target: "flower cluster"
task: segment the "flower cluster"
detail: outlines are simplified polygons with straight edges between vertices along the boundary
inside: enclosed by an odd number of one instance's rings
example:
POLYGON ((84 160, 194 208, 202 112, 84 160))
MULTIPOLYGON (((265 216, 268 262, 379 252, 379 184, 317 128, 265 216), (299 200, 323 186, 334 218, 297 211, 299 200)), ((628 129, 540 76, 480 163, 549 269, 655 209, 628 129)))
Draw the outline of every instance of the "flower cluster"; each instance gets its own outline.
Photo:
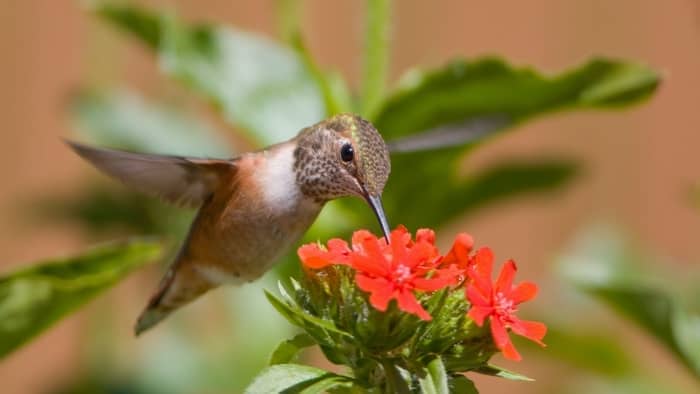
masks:
POLYGON ((416 297, 420 293, 428 293, 447 288, 456 291, 463 291, 470 306, 467 316, 481 327, 488 319, 494 344, 507 359, 520 360, 520 356, 509 339, 508 330, 541 344, 546 331, 545 324, 521 320, 515 315, 518 305, 535 297, 538 287, 530 281, 512 285, 517 266, 511 259, 505 263, 495 283, 491 280, 494 256, 489 248, 482 248, 473 252, 474 241, 472 237, 464 233, 458 235, 448 253, 442 256, 435 245, 435 233, 428 229, 417 230, 415 241, 405 227, 399 227, 390 234, 390 243, 384 238, 378 238, 366 230, 358 230, 353 234, 351 246, 341 239, 331 239, 325 247, 317 243, 307 244, 298 249, 298 255, 306 269, 317 270, 332 265, 343 265, 351 267, 355 272, 355 283, 359 289, 369 293, 369 303, 379 311, 386 311, 391 300, 395 300, 399 309, 427 321, 433 319, 416 297))

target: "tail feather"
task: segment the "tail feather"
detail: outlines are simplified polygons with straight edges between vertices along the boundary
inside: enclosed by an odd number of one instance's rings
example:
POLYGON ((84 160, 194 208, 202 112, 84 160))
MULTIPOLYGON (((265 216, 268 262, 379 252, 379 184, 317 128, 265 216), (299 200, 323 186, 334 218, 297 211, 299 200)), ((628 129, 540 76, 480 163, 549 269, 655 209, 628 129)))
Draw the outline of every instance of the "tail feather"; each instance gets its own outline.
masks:
POLYGON ((171 267, 161 282, 158 289, 138 318, 134 329, 135 335, 138 336, 154 326, 164 319, 177 309, 192 301, 213 287, 210 282, 206 281, 196 273, 189 270, 179 270, 176 272, 174 267, 171 267))

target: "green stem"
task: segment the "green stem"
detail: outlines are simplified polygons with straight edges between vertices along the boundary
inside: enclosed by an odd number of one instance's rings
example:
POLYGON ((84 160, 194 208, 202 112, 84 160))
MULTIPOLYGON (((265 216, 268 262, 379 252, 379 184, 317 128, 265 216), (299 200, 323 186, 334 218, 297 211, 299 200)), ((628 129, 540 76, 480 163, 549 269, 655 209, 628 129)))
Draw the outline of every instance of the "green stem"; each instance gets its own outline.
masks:
POLYGON ((365 53, 362 84, 362 97, 360 107, 361 114, 369 119, 374 117, 379 106, 383 100, 389 62, 389 50, 390 16, 391 0, 367 0, 367 24, 365 38, 365 53))
POLYGON ((406 394, 410 394, 410 388, 408 384, 404 379, 396 365, 388 361, 382 361, 381 363, 383 368, 386 382, 385 388, 386 388, 385 392, 388 393, 406 394))
POLYGON ((275 0, 275 13, 278 33, 282 41, 286 42, 287 44, 292 45, 296 35, 298 34, 299 28, 299 24, 301 13, 301 5, 299 0, 275 0))

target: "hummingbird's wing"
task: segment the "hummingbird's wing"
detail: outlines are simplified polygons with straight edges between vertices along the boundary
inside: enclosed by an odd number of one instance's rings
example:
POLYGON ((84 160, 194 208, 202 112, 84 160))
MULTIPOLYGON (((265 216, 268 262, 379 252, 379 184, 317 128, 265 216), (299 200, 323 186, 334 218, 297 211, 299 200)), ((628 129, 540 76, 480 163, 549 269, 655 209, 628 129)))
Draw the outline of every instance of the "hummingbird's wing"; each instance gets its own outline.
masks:
POLYGON ((159 197, 168 202, 187 207, 198 207, 217 189, 223 180, 232 178, 236 171, 236 160, 223 160, 201 159, 173 156, 145 154, 91 147, 71 141, 65 141, 73 150, 103 172, 120 180, 127 185, 142 192, 159 197))
POLYGON ((387 141, 387 147, 391 153, 404 153, 433 150, 469 144, 503 128, 513 121, 507 117, 499 115, 495 115, 472 119, 463 123, 451 124, 431 129, 418 133, 392 140, 387 141))

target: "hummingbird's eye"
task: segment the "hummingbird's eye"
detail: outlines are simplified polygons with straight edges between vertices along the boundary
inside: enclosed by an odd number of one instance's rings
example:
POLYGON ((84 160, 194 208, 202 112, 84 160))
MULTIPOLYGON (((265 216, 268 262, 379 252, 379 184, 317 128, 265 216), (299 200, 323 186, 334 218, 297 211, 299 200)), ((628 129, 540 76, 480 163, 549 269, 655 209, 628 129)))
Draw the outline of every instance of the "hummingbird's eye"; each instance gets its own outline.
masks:
POLYGON ((351 144, 349 143, 345 143, 341 148, 340 154, 343 161, 348 162, 352 161, 354 157, 354 150, 351 144))

